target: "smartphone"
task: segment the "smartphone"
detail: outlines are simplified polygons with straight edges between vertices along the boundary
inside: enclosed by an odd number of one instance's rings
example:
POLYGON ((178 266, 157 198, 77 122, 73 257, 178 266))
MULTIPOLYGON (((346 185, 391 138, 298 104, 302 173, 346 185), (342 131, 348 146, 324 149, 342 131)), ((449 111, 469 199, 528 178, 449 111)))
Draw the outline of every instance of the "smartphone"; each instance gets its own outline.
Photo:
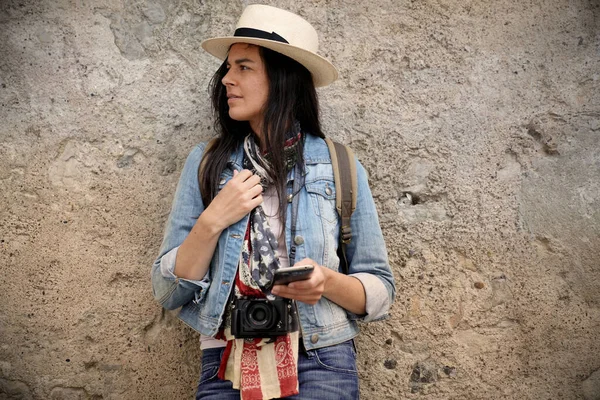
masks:
POLYGON ((309 279, 311 274, 314 269, 314 265, 302 265, 286 268, 280 268, 274 272, 274 277, 273 284, 287 284, 294 281, 305 280, 309 279))

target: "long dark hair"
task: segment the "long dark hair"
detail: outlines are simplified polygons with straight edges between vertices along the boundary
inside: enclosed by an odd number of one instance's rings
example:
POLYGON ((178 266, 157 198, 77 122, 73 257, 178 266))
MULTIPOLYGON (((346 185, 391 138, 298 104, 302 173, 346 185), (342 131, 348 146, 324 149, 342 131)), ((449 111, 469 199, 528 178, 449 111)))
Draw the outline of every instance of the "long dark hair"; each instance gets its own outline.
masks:
MULTIPOLYGON (((269 83, 269 94, 264 110, 263 130, 262 135, 265 141, 264 147, 269 150, 272 167, 269 174, 276 188, 279 200, 279 214, 282 225, 285 220, 286 200, 285 188, 287 176, 283 151, 285 136, 295 120, 299 121, 302 130, 323 138, 319 118, 318 98, 310 72, 298 62, 284 55, 263 47, 259 47, 259 53, 264 63, 269 83)), ((212 77, 209 87, 211 94, 214 119, 214 127, 218 135, 216 142, 205 156, 206 162, 200 179, 202 198, 206 207, 216 195, 221 174, 225 168, 231 153, 237 149, 251 130, 248 121, 237 121, 230 118, 226 90, 221 80, 228 73, 226 60, 212 77)), ((298 162, 303 162, 302 146, 299 146, 298 162)))

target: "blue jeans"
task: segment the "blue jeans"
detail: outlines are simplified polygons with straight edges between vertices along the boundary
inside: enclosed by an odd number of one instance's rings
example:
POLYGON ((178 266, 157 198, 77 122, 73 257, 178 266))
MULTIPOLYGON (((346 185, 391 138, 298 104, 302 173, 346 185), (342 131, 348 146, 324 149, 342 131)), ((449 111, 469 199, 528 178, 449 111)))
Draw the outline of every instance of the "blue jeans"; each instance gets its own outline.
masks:
MULTIPOLYGON (((359 385, 356 364, 356 354, 352 340, 340 344, 314 350, 303 351, 301 348, 299 352, 298 367, 299 394, 286 398, 296 400, 352 400, 359 399, 359 385)), ((232 388, 232 382, 225 380, 220 380, 217 375, 223 351, 221 348, 205 349, 202 354, 202 371, 195 400, 240 400, 240 392, 232 388)))

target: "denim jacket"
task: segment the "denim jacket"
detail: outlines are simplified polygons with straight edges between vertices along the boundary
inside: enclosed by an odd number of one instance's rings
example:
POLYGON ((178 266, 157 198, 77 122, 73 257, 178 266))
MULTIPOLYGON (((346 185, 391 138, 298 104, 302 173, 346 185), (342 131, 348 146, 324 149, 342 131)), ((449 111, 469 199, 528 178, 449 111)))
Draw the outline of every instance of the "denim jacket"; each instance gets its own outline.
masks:
MULTIPOLYGON (((178 278, 172 273, 178 248, 190 232, 204 208, 198 182, 198 168, 205 147, 204 143, 196 146, 188 157, 180 178, 158 257, 153 265, 151 274, 154 298, 165 308, 172 309, 182 307, 179 316, 186 324, 204 335, 214 336, 220 327, 235 278, 243 240, 248 221, 248 215, 224 230, 220 236, 208 272, 202 280, 194 281, 178 278)), ((360 280, 364 287, 367 301, 365 316, 353 315, 323 296, 314 306, 298 302, 302 338, 308 350, 337 344, 352 338, 358 333, 357 320, 370 321, 385 318, 395 295, 394 279, 389 266, 384 241, 364 168, 357 162, 358 185, 357 206, 351 219, 352 239, 346 248, 350 275, 360 280)), ((330 156, 326 143, 320 138, 307 133, 304 148, 304 160, 306 168, 305 185, 299 192, 298 213, 295 238, 291 237, 290 224, 286 223, 285 240, 289 250, 293 240, 296 245, 296 260, 310 258, 320 265, 338 271, 339 259, 336 252, 338 244, 339 220, 335 206, 336 195, 330 156)), ((241 146, 231 156, 220 182, 220 189, 232 178, 234 169, 242 170, 243 151, 241 146)), ((292 194, 293 169, 288 176, 288 194, 292 194)), ((288 203, 286 222, 291 220, 291 203, 288 203)))

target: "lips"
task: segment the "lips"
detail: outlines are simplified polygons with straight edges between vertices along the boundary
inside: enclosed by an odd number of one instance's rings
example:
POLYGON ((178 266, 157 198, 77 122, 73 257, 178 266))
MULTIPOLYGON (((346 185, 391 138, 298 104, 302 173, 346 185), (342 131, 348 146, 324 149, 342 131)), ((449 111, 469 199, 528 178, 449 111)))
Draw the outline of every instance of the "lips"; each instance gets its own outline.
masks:
POLYGON ((227 97, 227 103, 231 106, 232 106, 239 100, 243 98, 241 96, 231 95, 233 94, 228 94, 227 97))

